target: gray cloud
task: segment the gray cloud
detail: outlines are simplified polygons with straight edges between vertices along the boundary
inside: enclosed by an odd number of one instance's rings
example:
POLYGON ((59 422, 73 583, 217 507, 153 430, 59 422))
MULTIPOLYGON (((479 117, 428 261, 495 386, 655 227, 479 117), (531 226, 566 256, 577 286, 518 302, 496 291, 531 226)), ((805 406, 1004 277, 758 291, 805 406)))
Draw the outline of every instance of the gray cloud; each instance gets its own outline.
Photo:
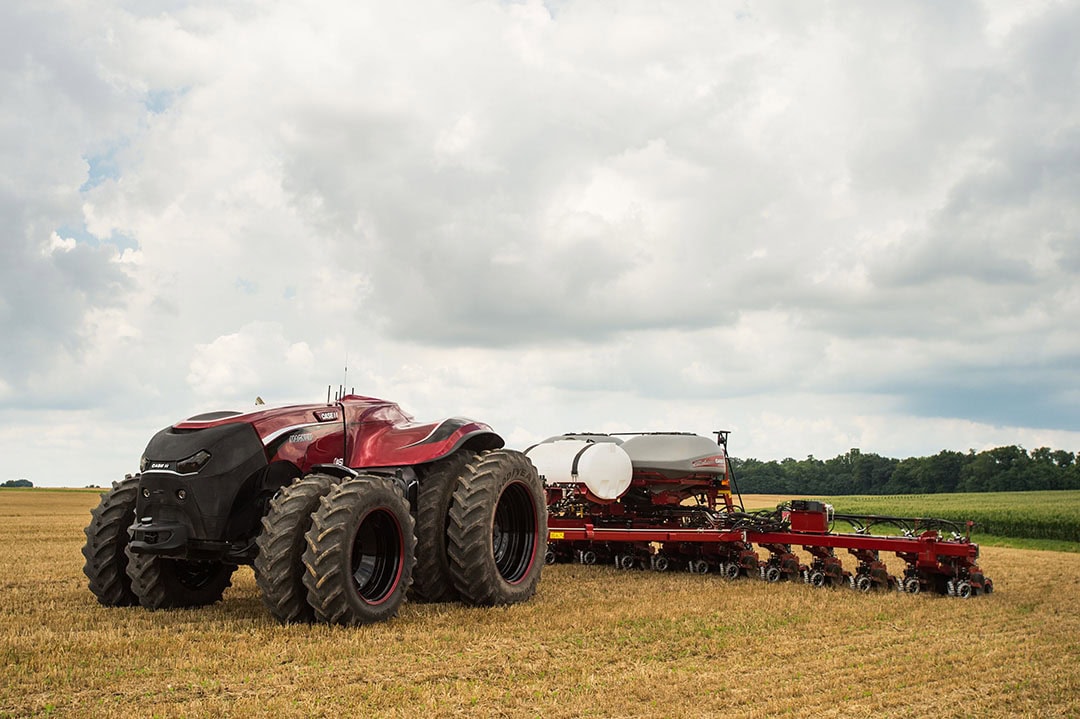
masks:
POLYGON ((475 412, 523 439, 589 424, 594 429, 684 428, 707 432, 716 417, 746 433, 746 451, 764 457, 843 451, 861 441, 881 442, 873 450, 937 445, 948 434, 958 447, 1015 435, 1075 440, 1080 287, 1080 115, 1076 98, 1080 9, 1069 4, 996 8, 972 2, 859 8, 690 6, 494 3, 409 5, 197 3, 167 2, 0 9, 0 91, 14 99, 0 110, 0 219, 5 260, 0 270, 0 326, 15 349, 0 359, 0 402, 8 407, 85 406, 129 436, 197 410, 267 399, 318 399, 339 377, 346 352, 360 391, 392 395, 421 414, 475 412))

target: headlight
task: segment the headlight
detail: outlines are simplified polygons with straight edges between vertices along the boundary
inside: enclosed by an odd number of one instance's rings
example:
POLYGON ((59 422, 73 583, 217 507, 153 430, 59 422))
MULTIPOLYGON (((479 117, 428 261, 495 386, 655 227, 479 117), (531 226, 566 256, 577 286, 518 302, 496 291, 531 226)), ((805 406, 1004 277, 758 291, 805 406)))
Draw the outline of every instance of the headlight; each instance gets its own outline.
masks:
POLYGON ((196 473, 202 469, 211 458, 211 454, 205 450, 202 450, 185 459, 181 460, 177 463, 177 472, 180 474, 191 474, 196 473))
POLYGON ((146 455, 141 455, 139 462, 139 469, 140 473, 145 472, 149 462, 146 455))

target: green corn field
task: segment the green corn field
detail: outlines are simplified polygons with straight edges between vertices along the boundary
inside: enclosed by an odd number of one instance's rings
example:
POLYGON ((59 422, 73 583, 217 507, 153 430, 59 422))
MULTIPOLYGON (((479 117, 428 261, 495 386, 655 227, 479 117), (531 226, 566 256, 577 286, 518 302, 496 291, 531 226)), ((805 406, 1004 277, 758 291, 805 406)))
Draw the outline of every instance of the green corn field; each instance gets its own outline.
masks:
POLYGON ((977 539, 981 535, 1080 542, 1080 490, 1051 491, 973 493, 873 496, 840 496, 824 498, 837 512, 855 514, 872 514, 911 517, 933 517, 961 522, 974 521, 973 537, 977 539))

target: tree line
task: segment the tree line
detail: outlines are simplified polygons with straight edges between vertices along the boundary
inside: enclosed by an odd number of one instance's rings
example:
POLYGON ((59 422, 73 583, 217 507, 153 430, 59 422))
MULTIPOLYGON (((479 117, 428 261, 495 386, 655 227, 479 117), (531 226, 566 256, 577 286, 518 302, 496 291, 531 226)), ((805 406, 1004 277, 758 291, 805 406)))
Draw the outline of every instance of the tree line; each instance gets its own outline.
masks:
POLYGON ((977 452, 970 450, 966 453, 944 450, 933 456, 895 459, 853 449, 832 459, 823 460, 810 456, 802 460, 787 458, 781 461, 731 458, 738 488, 743 493, 835 495, 863 495, 1080 489, 1080 455, 1065 451, 1041 447, 1030 452, 1020 446, 1011 445, 977 452))
POLYGON ((7 480, 0 484, 0 488, 26 488, 33 487, 33 483, 31 481, 24 479, 18 479, 16 480, 7 480))

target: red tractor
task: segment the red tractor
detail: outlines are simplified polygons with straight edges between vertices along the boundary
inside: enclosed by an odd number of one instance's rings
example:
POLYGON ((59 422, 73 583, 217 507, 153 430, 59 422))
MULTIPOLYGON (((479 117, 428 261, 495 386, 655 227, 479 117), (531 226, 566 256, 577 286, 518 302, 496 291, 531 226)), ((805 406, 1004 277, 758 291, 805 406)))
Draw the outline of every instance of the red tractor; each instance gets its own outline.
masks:
POLYGON ((139 473, 113 485, 93 511, 83 552, 90 589, 103 605, 141 605, 149 609, 210 605, 221 598, 239 564, 252 564, 264 603, 280 622, 317 621, 350 625, 385 620, 395 615, 407 592, 418 601, 460 600, 481 606, 525 601, 534 594, 546 553, 547 522, 545 488, 532 464, 522 453, 505 449, 503 439, 484 423, 458 417, 421 425, 392 402, 349 394, 332 403, 201 414, 161 430, 148 442, 139 473))

